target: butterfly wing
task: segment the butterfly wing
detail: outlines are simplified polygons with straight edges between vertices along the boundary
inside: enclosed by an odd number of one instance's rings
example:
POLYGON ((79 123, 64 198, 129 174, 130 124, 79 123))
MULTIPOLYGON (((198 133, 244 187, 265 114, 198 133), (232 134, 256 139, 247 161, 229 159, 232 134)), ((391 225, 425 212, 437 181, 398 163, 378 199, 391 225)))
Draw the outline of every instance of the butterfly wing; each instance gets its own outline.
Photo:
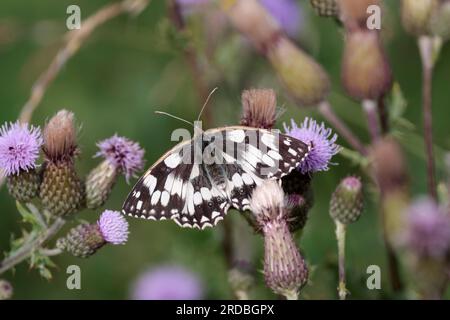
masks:
MULTIPOLYGON (((240 210, 249 210, 249 200, 253 189, 267 179, 279 179, 289 173, 303 161, 311 148, 298 140, 282 134, 260 129, 244 127, 226 127, 206 131, 203 135, 208 142, 212 136, 219 137, 215 142, 215 149, 222 157, 223 162, 210 166, 194 161, 187 161, 186 157, 190 156, 190 160, 194 160, 195 140, 176 146, 157 161, 139 180, 133 188, 123 206, 123 213, 131 216, 154 220, 172 219, 182 227, 192 227, 201 229, 214 226, 224 217, 231 206, 240 210), (220 186, 213 181, 223 178, 225 182, 224 186, 220 186), (226 147, 221 145, 225 141, 226 147)), ((204 156, 204 149, 200 148, 202 160, 204 156)))
POLYGON ((301 141, 276 131, 271 131, 253 128, 233 127, 229 127, 223 133, 225 141, 233 141, 233 148, 224 148, 224 153, 223 158, 226 160, 225 169, 228 181, 228 191, 232 206, 241 211, 249 209, 249 199, 254 188, 265 180, 277 180, 288 174, 296 168, 304 161, 311 149, 311 146, 307 145, 301 141))
POLYGON ((192 227, 201 229, 214 226, 225 216, 230 206, 229 200, 223 192, 212 185, 202 165, 193 161, 187 161, 185 157, 189 154, 193 160, 194 141, 192 139, 188 145, 174 147, 149 169, 138 181, 128 196, 122 208, 123 213, 130 216, 153 220, 161 220, 172 219, 179 225, 183 227, 192 227))

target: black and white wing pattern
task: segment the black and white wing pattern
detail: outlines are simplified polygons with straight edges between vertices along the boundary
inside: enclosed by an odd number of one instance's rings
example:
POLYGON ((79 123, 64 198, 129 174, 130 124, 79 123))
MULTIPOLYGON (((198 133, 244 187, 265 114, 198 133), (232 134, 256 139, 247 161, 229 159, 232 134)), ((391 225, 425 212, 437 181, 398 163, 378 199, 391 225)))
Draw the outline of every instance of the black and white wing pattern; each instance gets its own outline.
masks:
POLYGON ((253 128, 236 126, 209 130, 187 142, 181 143, 162 156, 138 181, 128 196, 123 206, 123 214, 153 220, 173 219, 180 226, 202 229, 214 226, 223 219, 230 207, 240 210, 249 210, 249 199, 254 188, 267 179, 279 179, 289 173, 303 161, 311 148, 297 139, 275 132, 253 128))

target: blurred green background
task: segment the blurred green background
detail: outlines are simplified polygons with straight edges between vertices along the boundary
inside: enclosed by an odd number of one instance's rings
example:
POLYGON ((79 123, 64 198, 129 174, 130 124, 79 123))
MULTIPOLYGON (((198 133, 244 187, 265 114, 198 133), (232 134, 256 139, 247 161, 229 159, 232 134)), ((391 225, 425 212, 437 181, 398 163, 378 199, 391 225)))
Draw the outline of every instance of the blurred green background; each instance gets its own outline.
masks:
MULTIPOLYGON (((155 115, 154 110, 163 110, 189 120, 195 119, 202 104, 196 91, 189 68, 180 49, 185 44, 185 37, 174 36, 168 19, 165 1, 155 0, 137 17, 119 16, 97 29, 80 50, 66 65, 49 89, 33 116, 32 124, 40 125, 61 108, 73 110, 82 129, 78 138, 82 153, 78 162, 79 174, 85 174, 99 162, 92 157, 96 151, 96 142, 116 133, 137 141, 146 149, 147 166, 151 164, 174 144, 170 139, 171 131, 183 124, 170 118, 155 115)), ((49 282, 42 279, 24 263, 13 272, 0 275, 13 283, 16 299, 125 299, 129 297, 131 283, 138 275, 149 267, 161 264, 181 264, 200 276, 206 288, 206 299, 233 298, 227 282, 227 272, 221 246, 223 231, 221 226, 203 232, 181 229, 172 222, 149 222, 130 218, 130 238, 125 246, 107 246, 89 259, 83 260, 64 254, 53 259, 58 266, 49 282), (66 287, 66 267, 72 264, 80 265, 82 272, 82 289, 69 291, 66 287)), ((62 37, 66 31, 66 7, 72 3, 80 6, 83 19, 111 1, 101 0, 42 0, 38 1, 2 0, 0 4, 0 123, 15 120, 28 97, 33 83, 50 62, 60 46, 62 37)), ((307 115, 323 120, 313 109, 302 110, 295 106, 279 83, 270 66, 233 30, 225 24, 226 31, 216 40, 217 50, 213 55, 213 62, 202 56, 204 76, 209 88, 219 87, 208 107, 212 118, 211 127, 236 124, 239 120, 241 90, 253 87, 273 87, 277 92, 279 105, 286 109, 277 126, 293 117, 298 123, 307 115)), ((299 244, 312 270, 311 283, 303 291, 303 297, 311 299, 336 299, 337 273, 334 225, 328 214, 329 196, 341 178, 348 174, 358 174, 358 168, 338 154, 330 171, 317 174, 314 178, 315 204, 299 244)), ((425 169, 421 140, 421 78, 420 63, 415 40, 404 32, 399 23, 398 1, 386 1, 388 10, 384 20, 384 40, 395 78, 409 103, 404 117, 417 126, 416 132, 405 139, 413 190, 416 195, 426 192, 425 169)), ((367 207, 361 219, 349 228, 347 246, 348 288, 352 294, 350 298, 362 299, 395 298, 390 289, 379 219, 374 204, 374 196, 369 186, 366 191, 367 207), (370 291, 366 287, 366 268, 374 263, 382 269, 382 289, 370 291)), ((334 109, 365 142, 369 141, 361 108, 345 96, 340 85, 340 67, 343 33, 333 20, 316 17, 306 1, 298 1, 302 6, 303 23, 299 35, 295 41, 319 61, 330 74, 333 85, 331 100, 334 109)), ((436 144, 446 149, 450 146, 448 120, 448 109, 450 105, 450 46, 445 46, 436 67, 433 92, 434 131, 436 144)), ((3 186, 0 192, 0 252, 8 251, 11 234, 19 234, 21 225, 14 201, 3 186)), ((248 258, 258 270, 262 270, 262 238, 255 235, 235 211, 228 214, 235 228, 245 235, 236 245, 251 248, 248 258)), ((131 188, 122 177, 105 207, 118 210, 131 188)), ((201 14, 189 17, 194 42, 200 50, 206 45, 201 26, 204 21, 201 14)), ((276 298, 265 286, 261 273, 257 272, 258 280, 251 296, 255 298, 276 298)), ((101 212, 84 211, 78 218, 94 221, 101 212)), ((439 178, 445 177, 440 165, 439 178)), ((347 145, 341 138, 339 144, 347 145)))

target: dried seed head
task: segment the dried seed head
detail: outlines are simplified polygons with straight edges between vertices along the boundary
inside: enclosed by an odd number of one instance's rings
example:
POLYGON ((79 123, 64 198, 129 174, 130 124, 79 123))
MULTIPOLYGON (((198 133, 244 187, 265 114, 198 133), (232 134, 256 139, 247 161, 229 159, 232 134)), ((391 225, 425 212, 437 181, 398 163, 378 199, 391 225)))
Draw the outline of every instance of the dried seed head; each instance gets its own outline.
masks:
POLYGON ((410 33, 417 36, 426 35, 430 34, 430 22, 433 12, 438 8, 439 0, 423 0, 419 1, 415 0, 402 0, 401 13, 402 17, 402 21, 405 29, 410 33))
POLYGON ((374 171, 374 173, 378 183, 383 190, 388 193, 397 190, 406 190, 408 183, 408 176, 404 156, 400 146, 393 138, 386 138, 381 140, 375 144, 371 152, 372 164, 374 171))
POLYGON ((338 0, 310 0, 310 2, 312 6, 318 15, 328 17, 338 17, 339 15, 339 9, 338 0))
POLYGON ((343 179, 333 193, 330 204, 330 214, 332 218, 344 224, 349 224, 358 220, 363 210, 363 199, 362 184, 360 178, 351 176, 350 176, 343 179))
POLYGON ((314 61, 311 57, 298 48, 287 38, 281 38, 276 41, 268 48, 267 55, 269 60, 276 71, 280 79, 291 93, 298 103, 303 106, 314 106, 326 99, 329 92, 330 84, 328 76, 321 66, 314 61))
POLYGON ((68 161, 72 161, 77 149, 76 140, 76 132, 73 113, 66 110, 61 110, 54 116, 50 120, 47 124, 44 130, 44 141, 43 150, 47 158, 47 160, 55 163, 61 161, 67 162, 68 161))
POLYGON ((252 89, 243 91, 242 96, 243 113, 241 119, 241 125, 259 128, 270 129, 274 126, 276 119, 276 93, 271 89, 252 89))
POLYGON ((384 52, 380 43, 379 36, 376 32, 366 31, 347 32, 342 67, 342 79, 343 85, 348 94, 355 99, 360 100, 368 99, 375 100, 382 96, 391 88, 392 82, 392 76, 390 67, 384 52))

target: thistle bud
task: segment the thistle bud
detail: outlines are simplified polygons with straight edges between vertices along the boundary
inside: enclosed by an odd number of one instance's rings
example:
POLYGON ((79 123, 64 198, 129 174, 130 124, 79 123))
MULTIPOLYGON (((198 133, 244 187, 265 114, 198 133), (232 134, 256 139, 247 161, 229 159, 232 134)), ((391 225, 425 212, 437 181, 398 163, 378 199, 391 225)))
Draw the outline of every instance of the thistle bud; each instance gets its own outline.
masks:
POLYGON ((100 207, 104 205, 110 194, 114 185, 115 185, 117 178, 117 171, 115 167, 110 164, 107 160, 102 162, 89 173, 86 179, 86 207, 91 209, 95 209, 100 207))
POLYGON ((99 249, 108 243, 116 245, 123 244, 128 240, 128 224, 124 217, 117 212, 105 210, 96 224, 91 224, 85 223, 81 224, 76 227, 71 229, 65 237, 58 240, 57 245, 58 248, 66 251, 77 257, 86 258, 94 254, 99 249))
POLYGON ((280 26, 276 21, 257 0, 228 0, 222 1, 222 5, 231 21, 233 25, 251 41, 259 50, 264 51, 268 44, 269 44, 282 33, 280 26))
POLYGON ((272 289, 275 293, 280 294, 289 299, 297 299, 298 291, 306 284, 308 277, 308 270, 306 264, 295 243, 289 230, 287 220, 287 214, 284 201, 284 194, 282 188, 274 181, 268 181, 254 189, 250 203, 251 209, 263 233, 265 250, 264 261, 264 274, 268 287, 272 289))
POLYGON ((54 117, 50 119, 44 130, 44 141, 43 150, 46 157, 43 170, 42 182, 39 195, 42 201, 43 206, 55 216, 65 216, 77 212, 84 206, 85 198, 83 184, 77 175, 74 166, 74 158, 77 152, 76 137, 76 132, 73 113, 63 110, 57 113, 54 117))
POLYGON ((7 187, 9 192, 11 196, 15 198, 17 201, 25 203, 30 201, 38 195, 39 187, 41 182, 41 178, 39 174, 33 169, 26 171, 21 171, 19 174, 15 175, 8 176, 7 181, 7 187))
POLYGON ((377 181, 381 188, 387 193, 400 189, 405 190, 408 185, 408 177, 405 158, 399 145, 393 138, 385 138, 374 145, 374 146, 371 152, 372 164, 377 181))
POLYGON ((275 92, 271 89, 253 89, 249 90, 244 90, 242 94, 242 99, 243 113, 241 119, 240 125, 258 128, 270 129, 274 126, 276 119, 276 97, 275 92))
POLYGON ((37 196, 40 184, 40 177, 36 170, 36 161, 39 155, 39 150, 42 143, 41 133, 39 128, 17 122, 3 125, 0 129, 0 171, 3 171, 7 177, 7 186, 10 193, 15 199, 21 202, 28 202, 32 199, 37 196))
POLYGON ((6 300, 11 299, 11 298, 13 294, 13 288, 11 284, 7 281, 2 279, 0 279, 0 300, 6 300))
POLYGON ((432 34, 441 38, 444 40, 450 40, 450 1, 446 0, 441 2, 440 6, 435 10, 430 22, 430 29, 432 34))
POLYGON ((310 2, 316 13, 321 16, 330 17, 335 17, 339 16, 339 9, 338 0, 310 0, 310 2))
POLYGON ((330 84, 328 76, 321 66, 318 64, 309 56, 297 47, 287 38, 280 38, 279 40, 272 43, 267 52, 267 57, 276 71, 280 79, 291 93, 297 102, 303 106, 314 106, 326 99, 330 88, 330 84))
POLYGON ((342 79, 343 85, 348 94, 355 99, 360 100, 376 100, 390 90, 392 83, 392 76, 390 67, 380 42, 378 33, 370 31, 360 31, 356 31, 347 33, 343 58, 342 69, 342 79))
POLYGON ((389 241, 392 245, 397 247, 406 224, 404 212, 409 203, 408 178, 405 161, 401 148, 396 141, 391 138, 385 138, 375 144, 371 152, 372 167, 375 178, 381 190, 382 209, 384 213, 384 221, 386 229, 386 234, 389 241))
POLYGON ((359 26, 365 28, 368 16, 367 10, 369 6, 374 5, 380 6, 380 0, 339 0, 339 5, 341 16, 341 20, 343 21, 347 28, 351 28, 359 26))
POLYGON ((419 1, 415 0, 402 0, 401 13, 402 17, 402 21, 405 29, 410 33, 416 36, 429 35, 430 31, 430 21, 433 13, 438 7, 439 0, 423 0, 419 1))
POLYGON ((330 214, 333 219, 338 221, 343 224, 349 224, 358 220, 363 210, 363 199, 362 184, 359 177, 350 176, 343 179, 333 193, 330 204, 330 214))

